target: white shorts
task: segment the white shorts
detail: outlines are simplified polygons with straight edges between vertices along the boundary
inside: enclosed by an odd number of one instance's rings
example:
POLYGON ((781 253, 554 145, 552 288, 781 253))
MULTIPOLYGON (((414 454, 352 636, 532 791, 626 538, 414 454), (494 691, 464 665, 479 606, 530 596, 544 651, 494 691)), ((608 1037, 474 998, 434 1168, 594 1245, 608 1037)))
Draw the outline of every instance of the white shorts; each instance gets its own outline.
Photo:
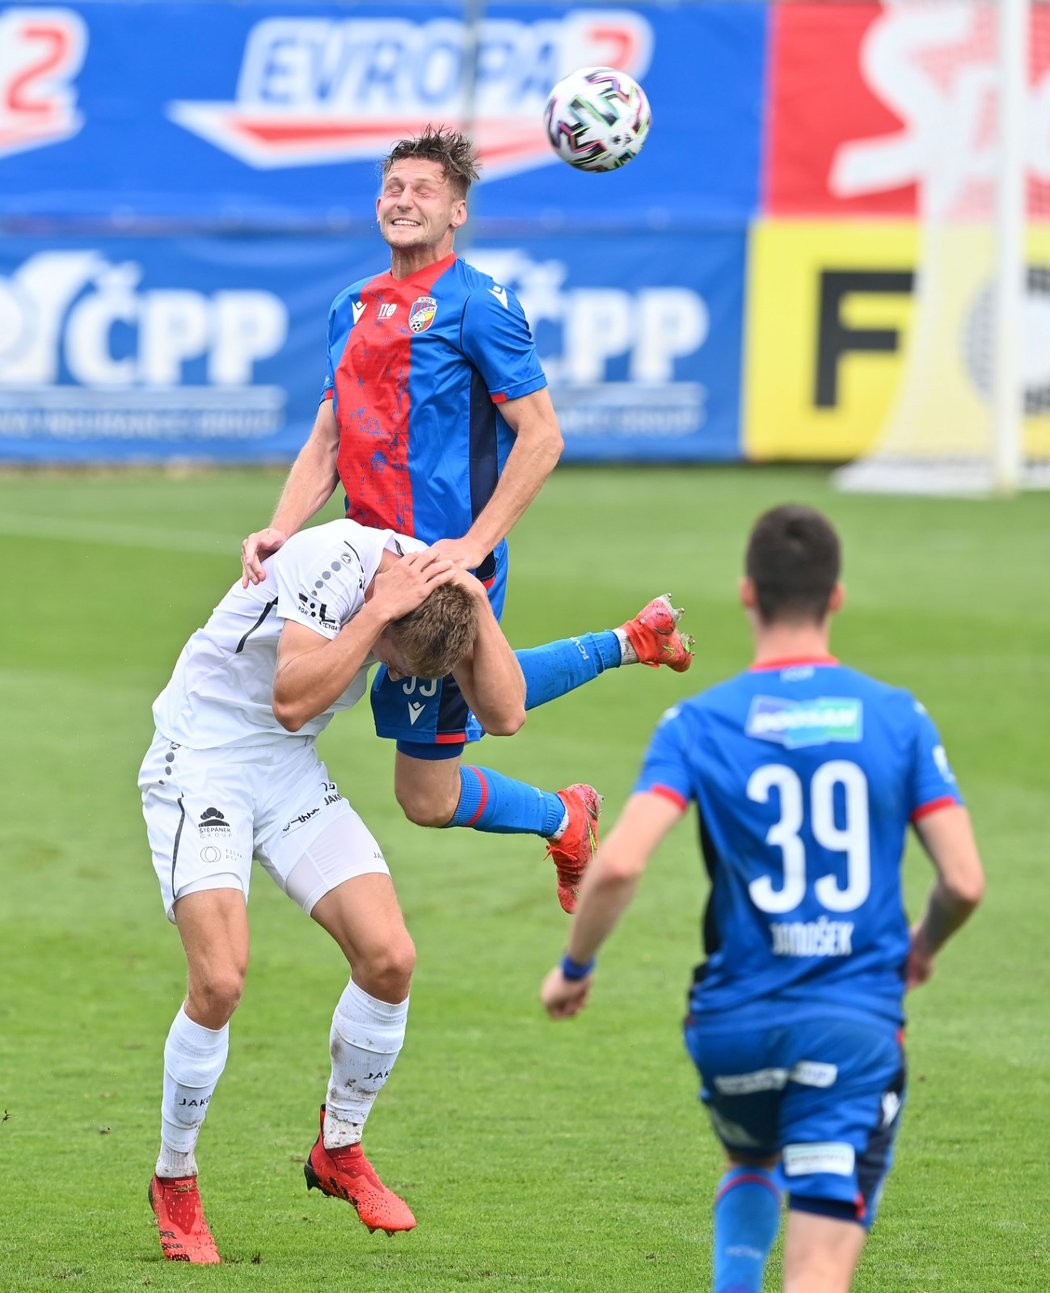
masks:
POLYGON ((311 740, 287 739, 263 747, 198 750, 173 743, 158 733, 145 756, 138 778, 152 857, 169 921, 177 899, 195 891, 235 887, 248 897, 252 858, 256 858, 277 884, 309 914, 316 902, 343 881, 369 873, 390 874, 380 847, 357 814, 339 792, 311 740))

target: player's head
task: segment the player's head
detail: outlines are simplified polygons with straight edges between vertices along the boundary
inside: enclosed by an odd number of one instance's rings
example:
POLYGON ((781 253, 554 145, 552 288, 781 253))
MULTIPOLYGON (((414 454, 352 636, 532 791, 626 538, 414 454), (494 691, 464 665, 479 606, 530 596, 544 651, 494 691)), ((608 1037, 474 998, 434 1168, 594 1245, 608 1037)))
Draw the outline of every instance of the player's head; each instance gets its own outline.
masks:
POLYGON ((478 630, 477 607, 469 591, 460 584, 446 583, 436 587, 417 608, 393 622, 374 648, 374 653, 395 675, 440 678, 451 672, 472 649, 478 630))
POLYGON ((840 600, 841 551, 839 537, 829 520, 816 509, 802 505, 788 504, 773 508, 758 518, 751 531, 745 556, 745 578, 752 590, 751 605, 762 623, 821 623, 840 600))
POLYGON ((411 160, 437 163, 456 198, 464 201, 472 182, 478 179, 479 158, 473 142, 463 133, 444 126, 428 126, 419 135, 398 141, 384 160, 382 166, 382 176, 385 181, 392 167, 401 162, 411 160))

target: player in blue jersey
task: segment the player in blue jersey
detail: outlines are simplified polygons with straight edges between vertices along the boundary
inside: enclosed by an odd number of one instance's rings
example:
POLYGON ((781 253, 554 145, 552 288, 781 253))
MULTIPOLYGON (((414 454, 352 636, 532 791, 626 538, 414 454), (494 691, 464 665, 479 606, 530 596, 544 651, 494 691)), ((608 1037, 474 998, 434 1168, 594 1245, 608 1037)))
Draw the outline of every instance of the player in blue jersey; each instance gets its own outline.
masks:
POLYGON ((701 1097, 729 1160, 715 1197, 714 1293, 757 1293, 780 1220, 782 1184, 790 1205, 784 1249, 785 1293, 847 1293, 890 1161, 906 1084, 902 1036, 904 992, 930 978, 938 950, 975 909, 983 894, 983 873, 969 819, 934 724, 911 695, 842 665, 829 654, 829 618, 843 604, 838 537, 826 517, 805 506, 781 506, 761 516, 751 533, 740 595, 754 634, 755 658, 750 670, 668 710, 653 736, 635 791, 587 874, 562 964, 545 979, 541 999, 555 1019, 576 1014, 587 1000, 597 951, 630 901, 649 856, 692 801, 698 808, 702 853, 711 888, 703 923, 705 959, 695 973, 684 1037, 702 1079, 701 1097), (937 873, 923 913, 909 931, 904 912, 901 863, 908 826, 913 825, 937 873))
MULTIPOLYGON (((526 318, 513 292, 457 257, 454 235, 467 219, 466 193, 478 174, 475 148, 463 134, 442 128, 397 143, 385 161, 376 211, 380 232, 390 248, 390 270, 354 283, 335 299, 329 314, 326 381, 313 431, 293 465, 269 528, 248 536, 241 548, 244 584, 263 579, 262 561, 308 521, 342 484, 348 516, 363 524, 412 534, 473 573, 486 585, 497 619, 502 615, 507 579, 507 535, 535 497, 561 455, 561 433, 526 318)), ((558 876, 559 899, 568 911, 594 847, 601 796, 582 782, 554 793, 514 780, 492 769, 461 764, 464 747, 483 733, 453 680, 392 679, 380 668, 371 693, 377 733, 397 741, 394 791, 408 818, 427 827, 462 826, 503 833, 533 833, 546 839, 558 876)), ((598 676, 604 669, 639 661, 684 671, 692 659, 668 599, 661 596, 617 629, 551 643, 521 654, 529 709, 598 676)))

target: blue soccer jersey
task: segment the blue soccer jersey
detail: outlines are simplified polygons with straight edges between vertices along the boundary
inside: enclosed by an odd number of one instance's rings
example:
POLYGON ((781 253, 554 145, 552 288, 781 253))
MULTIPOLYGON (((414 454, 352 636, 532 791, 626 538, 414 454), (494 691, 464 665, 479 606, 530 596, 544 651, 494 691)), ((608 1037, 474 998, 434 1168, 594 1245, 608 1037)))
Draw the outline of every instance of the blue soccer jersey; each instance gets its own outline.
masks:
POLYGON ((462 537, 491 497, 514 438, 498 409, 500 403, 533 393, 547 385, 525 316, 513 293, 453 254, 399 281, 388 272, 354 283, 337 297, 329 313, 326 397, 332 397, 339 433, 338 470, 347 498, 348 515, 367 526, 396 529, 430 543, 444 537, 462 537))
POLYGON ((816 661, 787 661, 752 669, 670 709, 655 731, 635 790, 663 793, 683 805, 697 803, 702 853, 712 886, 702 927, 706 961, 697 970, 693 1009, 719 1010, 769 998, 804 1003, 834 1002, 900 1019, 909 936, 902 900, 900 867, 908 825, 926 813, 961 800, 935 726, 912 696, 826 658, 816 661))

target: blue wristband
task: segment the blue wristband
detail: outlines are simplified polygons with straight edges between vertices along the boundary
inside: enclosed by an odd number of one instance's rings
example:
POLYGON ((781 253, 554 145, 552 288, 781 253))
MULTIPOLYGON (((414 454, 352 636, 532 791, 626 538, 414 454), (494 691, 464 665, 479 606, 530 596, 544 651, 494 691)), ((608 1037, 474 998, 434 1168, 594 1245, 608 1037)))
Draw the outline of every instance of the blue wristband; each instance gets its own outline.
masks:
POLYGON ((567 953, 563 955, 561 963, 561 971, 565 979, 569 981, 578 981, 587 977, 593 972, 596 962, 594 957, 583 963, 575 961, 567 953))

